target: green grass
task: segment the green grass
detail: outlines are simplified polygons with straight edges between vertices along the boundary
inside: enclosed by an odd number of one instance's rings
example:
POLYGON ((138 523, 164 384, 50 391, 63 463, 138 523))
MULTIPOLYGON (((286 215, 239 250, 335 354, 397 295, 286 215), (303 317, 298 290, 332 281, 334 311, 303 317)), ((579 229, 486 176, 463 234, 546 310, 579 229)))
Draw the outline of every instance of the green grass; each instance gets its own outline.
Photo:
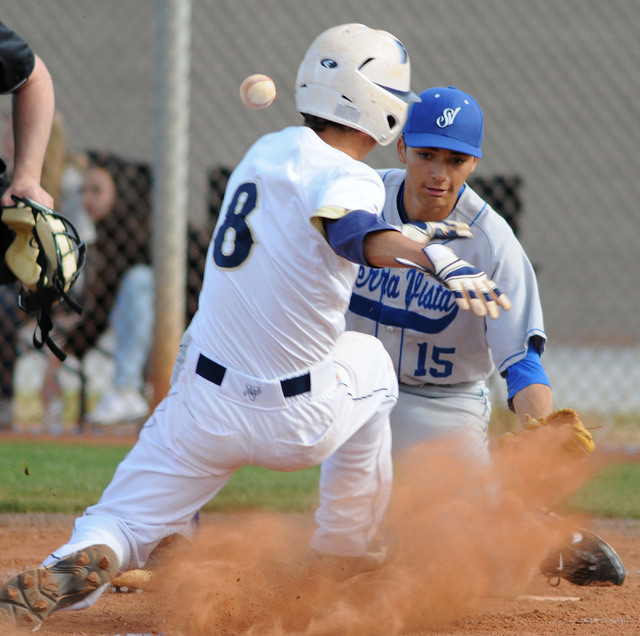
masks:
POLYGON ((249 465, 237 471, 217 496, 204 507, 204 511, 225 511, 254 509, 258 508, 291 512, 297 512, 311 510, 317 505, 318 499, 319 467, 286 473, 276 472, 249 465))
POLYGON ((603 469, 583 488, 571 498, 568 504, 568 509, 577 512, 589 514, 593 516, 623 518, 640 518, 640 463, 620 463, 603 469))
MULTIPOLYGON (((128 445, 43 442, 28 442, 5 440, 0 445, 0 512, 41 512, 78 513, 97 501, 110 480, 117 465, 130 449, 128 445)), ((292 473, 279 473, 256 467, 246 467, 236 472, 217 497, 203 509, 209 511, 257 509, 262 508, 283 511, 300 511, 312 509, 316 505, 319 475, 319 467, 292 473)))
MULTIPOLYGON (((68 443, 47 441, 20 441, 4 440, 0 445, 0 512, 42 512, 79 513, 98 500, 104 488, 108 484, 117 465, 124 457, 129 449, 129 445, 68 443)), ((318 467, 290 473, 280 473, 256 467, 245 467, 237 472, 214 500, 204 507, 204 511, 233 511, 257 509, 267 509, 281 511, 309 511, 317 505, 319 471, 318 467)), ((566 503, 567 510, 595 516, 630 518, 640 518, 640 463, 627 462, 610 466, 602 470, 583 488, 566 503)))
POLYGON ((80 512, 88 505, 96 502, 111 477, 116 466, 127 452, 128 447, 105 445, 82 445, 3 441, 0 445, 0 512, 80 512))

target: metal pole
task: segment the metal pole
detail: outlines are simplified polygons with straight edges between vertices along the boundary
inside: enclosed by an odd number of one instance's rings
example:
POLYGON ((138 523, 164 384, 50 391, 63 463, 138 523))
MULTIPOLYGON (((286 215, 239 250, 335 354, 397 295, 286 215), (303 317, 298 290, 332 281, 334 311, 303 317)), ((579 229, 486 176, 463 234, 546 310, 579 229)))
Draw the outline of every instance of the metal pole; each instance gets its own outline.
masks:
POLYGON ((159 0, 158 5, 157 100, 153 203, 153 260, 155 287, 155 317, 154 344, 151 357, 150 380, 153 390, 153 401, 156 405, 166 395, 178 344, 184 330, 186 273, 186 248, 189 177, 189 119, 190 97, 191 0, 159 0))

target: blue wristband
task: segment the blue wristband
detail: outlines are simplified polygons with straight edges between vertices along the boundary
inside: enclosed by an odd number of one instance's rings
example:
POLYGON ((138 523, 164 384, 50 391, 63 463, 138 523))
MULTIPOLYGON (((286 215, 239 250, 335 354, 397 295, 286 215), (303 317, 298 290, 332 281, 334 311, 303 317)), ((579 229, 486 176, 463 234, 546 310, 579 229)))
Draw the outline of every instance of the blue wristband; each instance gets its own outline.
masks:
POLYGON ((515 394, 527 386, 534 384, 543 384, 551 387, 547 374, 541 363, 540 354, 532 342, 530 342, 525 357, 507 368, 504 374, 507 383, 509 408, 513 411, 512 400, 515 394))

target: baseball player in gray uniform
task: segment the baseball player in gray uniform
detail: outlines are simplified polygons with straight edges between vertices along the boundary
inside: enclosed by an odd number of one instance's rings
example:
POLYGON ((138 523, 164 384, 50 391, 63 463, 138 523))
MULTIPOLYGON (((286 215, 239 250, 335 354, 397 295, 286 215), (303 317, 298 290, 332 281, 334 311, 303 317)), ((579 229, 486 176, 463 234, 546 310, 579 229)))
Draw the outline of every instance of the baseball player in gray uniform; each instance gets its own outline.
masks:
POLYGON ((199 308, 189 329, 190 339, 183 367, 169 393, 146 422, 134 447, 119 466, 99 502, 77 519, 70 540, 46 559, 43 568, 17 575, 0 590, 0 610, 24 624, 36 624, 61 606, 89 604, 119 570, 143 566, 154 547, 168 534, 187 533, 196 512, 217 494, 236 470, 245 465, 258 465, 274 470, 289 471, 321 464, 320 499, 311 547, 328 564, 337 559, 358 571, 379 565, 384 552, 370 549, 389 499, 392 479, 389 414, 397 399, 397 382, 391 361, 381 342, 370 335, 345 331, 345 316, 359 264, 388 267, 399 258, 441 279, 457 306, 475 313, 496 315, 510 303, 486 275, 438 244, 434 253, 381 220, 385 191, 379 175, 362 161, 376 145, 392 143, 404 124, 409 103, 417 98, 410 90, 410 62, 405 48, 392 34, 351 23, 326 30, 312 43, 300 66, 296 83, 296 104, 306 123, 264 136, 250 148, 231 176, 208 253, 199 308))
MULTIPOLYGON (((387 193, 382 218, 411 236, 409 229, 433 222, 460 222, 468 224, 473 237, 442 239, 459 255, 487 272, 513 301, 512 309, 493 320, 480 320, 459 308, 442 294, 444 289, 437 281, 414 270, 360 266, 347 315, 347 328, 377 336, 391 355, 399 384, 398 403, 391 413, 393 448, 399 453, 416 443, 455 436, 462 451, 482 464, 490 463, 488 430, 491 404, 487 381, 495 367, 507 382, 508 404, 524 425, 528 418, 544 418, 554 410, 549 380, 540 361, 546 340, 537 282, 531 263, 507 222, 465 183, 482 156, 483 112, 474 98, 455 87, 435 87, 421 93, 421 101, 412 104, 401 136, 397 139, 397 154, 406 169, 379 170, 387 193)), ((616 553, 604 540, 583 529, 574 533, 561 553, 549 555, 541 569, 550 578, 562 577, 581 585, 622 584, 625 569, 616 553)))
POLYGON ((379 170, 387 193, 382 218, 394 226, 447 220, 468 223, 473 237, 442 240, 460 256, 478 266, 496 280, 514 305, 495 320, 480 320, 461 310, 445 296, 439 282, 414 270, 360 266, 347 317, 348 328, 375 336, 383 342, 394 363, 400 388, 400 399, 391 416, 394 450, 400 450, 415 443, 443 436, 460 435, 471 455, 486 462, 489 450, 487 431, 491 410, 490 396, 486 383, 495 367, 507 381, 509 405, 521 418, 547 416, 553 408, 550 385, 540 360, 546 339, 536 277, 531 263, 507 222, 465 183, 482 156, 483 112, 473 97, 453 87, 438 87, 422 92, 420 102, 413 104, 401 136, 397 140, 398 157, 407 169, 379 170))

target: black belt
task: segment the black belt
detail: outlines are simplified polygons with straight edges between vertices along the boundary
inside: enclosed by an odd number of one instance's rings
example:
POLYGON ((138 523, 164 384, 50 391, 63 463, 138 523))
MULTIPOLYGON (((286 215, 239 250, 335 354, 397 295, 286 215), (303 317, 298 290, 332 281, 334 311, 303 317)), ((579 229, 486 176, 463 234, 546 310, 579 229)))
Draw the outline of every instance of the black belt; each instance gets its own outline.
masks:
MULTIPOLYGON (((226 371, 225 367, 201 354, 200 353, 196 368, 196 373, 206 379, 219 386, 221 385, 226 371)), ((302 375, 280 381, 281 386, 284 397, 292 397, 307 392, 311 390, 311 382, 310 373, 308 372, 302 375)))

